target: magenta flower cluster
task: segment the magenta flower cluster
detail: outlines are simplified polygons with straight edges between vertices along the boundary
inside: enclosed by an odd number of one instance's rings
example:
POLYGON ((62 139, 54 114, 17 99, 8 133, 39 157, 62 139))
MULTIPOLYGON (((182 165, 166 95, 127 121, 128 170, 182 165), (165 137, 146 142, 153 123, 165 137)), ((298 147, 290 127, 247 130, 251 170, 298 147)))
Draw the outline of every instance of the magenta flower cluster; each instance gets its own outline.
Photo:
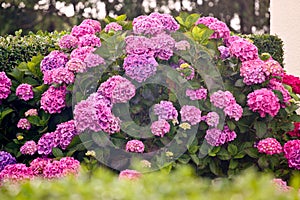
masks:
POLYGON ((75 126, 75 121, 73 120, 72 120, 58 124, 56 129, 54 133, 55 135, 55 143, 64 150, 65 149, 66 149, 69 144, 70 144, 72 140, 78 133, 75 126))
POLYGON ((260 115, 260 117, 266 117, 267 114, 271 115, 272 117, 276 116, 280 108, 280 103, 278 98, 271 90, 264 88, 256 90, 255 91, 247 95, 247 105, 250 107, 248 108, 254 112, 258 112, 260 115))
POLYGON ((280 143, 274 138, 265 138, 267 139, 263 139, 258 142, 257 146, 256 146, 259 152, 262 153, 269 154, 267 155, 280 154, 283 150, 283 149, 280 143))
POLYGON ((38 114, 38 113, 37 109, 30 109, 28 110, 24 113, 25 117, 32 116, 37 116, 38 114))
POLYGON ((223 131, 219 129, 216 128, 208 129, 206 132, 205 138, 208 144, 209 144, 212 146, 219 146, 231 141, 233 141, 237 136, 235 132, 230 130, 228 126, 224 126, 223 131))
POLYGON ((121 31, 122 30, 122 26, 115 22, 110 22, 112 23, 107 24, 104 29, 105 32, 113 31, 118 32, 116 31, 121 31))
POLYGON ((23 118, 22 118, 18 121, 17 126, 18 128, 28 130, 31 128, 31 125, 29 121, 27 120, 29 119, 23 118))
POLYGON ((11 89, 12 84, 11 80, 8 78, 5 72, 0 72, 0 100, 2 99, 6 99, 9 95, 11 92, 10 87, 11 89))
POLYGON ((17 163, 15 164, 6 165, 2 171, 0 173, 0 182, 6 182, 8 181, 13 182, 17 182, 25 180, 32 179, 34 176, 33 171, 28 167, 24 164, 17 163))
POLYGON ((20 149, 20 152, 24 155, 34 155, 37 151, 37 143, 36 145, 35 141, 31 140, 26 142, 25 143, 20 149))
POLYGON ((65 67, 61 67, 45 71, 43 76, 44 84, 49 84, 47 85, 56 84, 64 84, 62 83, 69 84, 74 83, 75 79, 75 77, 74 73, 67 68, 65 67))
POLYGON ((170 131, 170 125, 165 119, 161 119, 157 121, 154 121, 151 125, 151 131, 153 134, 153 135, 157 136, 162 137, 167 133, 170 131))
POLYGON ((129 152, 143 153, 144 151, 144 147, 145 149, 143 142, 138 140, 131 140, 127 142, 126 145, 126 151, 129 152))
POLYGON ((180 111, 181 117, 181 121, 185 122, 189 122, 191 125, 195 125, 200 122, 202 118, 201 117, 201 111, 197 107, 188 105, 183 105, 180 111))
POLYGON ((205 100, 207 96, 207 89, 202 87, 200 88, 195 90, 191 89, 187 89, 186 92, 186 96, 187 96, 192 100, 205 100))
POLYGON ((217 127, 217 126, 219 123, 219 118, 220 118, 218 113, 214 112, 211 112, 207 113, 207 115, 202 117, 202 121, 203 119, 207 124, 208 126, 213 127, 217 127))
POLYGON ((66 86, 60 86, 57 88, 53 86, 50 86, 42 95, 40 103, 41 103, 41 109, 51 114, 58 113, 60 113, 62 110, 66 105, 66 99, 65 101, 66 93, 67 93, 66 86))
POLYGON ((275 79, 271 79, 269 83, 268 88, 272 90, 276 90, 280 92, 281 92, 281 93, 283 97, 283 103, 281 103, 281 106, 284 107, 285 107, 285 106, 290 104, 290 100, 292 99, 288 91, 283 85, 282 83, 275 79))
POLYGON ((135 94, 135 87, 130 81, 125 78, 118 75, 117 76, 113 76, 111 77, 106 81, 101 84, 97 91, 97 92, 110 99, 111 99, 112 103, 125 103, 129 101, 135 94))
POLYGON ((56 138, 55 136, 55 132, 49 132, 44 134, 43 134, 41 138, 39 140, 37 144, 37 148, 38 154, 43 155, 50 155, 52 153, 52 149, 57 146, 56 138))
POLYGON ((154 114, 157 115, 159 120, 161 119, 170 120, 177 120, 178 114, 178 113, 175 107, 174 107, 172 102, 168 101, 162 101, 158 104, 155 104, 154 107, 154 114))
POLYGON ((62 49, 72 49, 77 47, 78 45, 78 41, 77 37, 70 35, 67 34, 67 35, 62 36, 60 40, 59 41, 59 47, 62 49))
MULTIPOLYGON (((74 58, 70 59, 66 64, 66 67, 69 71, 77 73, 82 73, 86 71, 87 67, 85 62, 80 59, 76 58, 74 58)), ((44 75, 45 77, 45 74, 44 75)))
POLYGON ((241 38, 237 36, 231 36, 227 41, 230 54, 230 56, 235 57, 239 59, 243 62, 243 61, 254 60, 258 58, 258 50, 256 46, 254 44, 247 40, 243 38, 241 38))
POLYGON ((0 173, 5 167, 5 166, 13 164, 17 163, 16 162, 16 158, 14 157, 9 153, 5 151, 0 151, 0 173))
POLYGON ((29 101, 28 100, 33 98, 34 96, 33 88, 32 85, 25 83, 24 84, 20 84, 16 89, 16 95, 17 95, 19 99, 21 99, 25 101, 29 101))
POLYGON ((209 37, 212 39, 218 39, 222 38, 226 39, 229 38, 230 34, 230 30, 229 29, 225 23, 221 21, 216 18, 212 17, 202 17, 197 20, 196 25, 200 24, 204 24, 206 26, 210 29, 214 31, 214 33, 209 37))
POLYGON ((288 162, 290 168, 294 168, 298 170, 300 170, 300 140, 290 140, 284 144, 283 150, 285 158, 289 161, 288 162))
POLYGON ((44 71, 55 69, 60 67, 64 67, 65 65, 68 61, 68 55, 60 51, 56 50, 55 50, 51 52, 51 53, 44 57, 42 61, 41 62, 40 67, 42 72, 46 72, 44 71))
POLYGON ((142 175, 141 173, 135 170, 126 169, 126 170, 121 171, 119 175, 119 179, 122 180, 135 180, 139 179, 142 175))

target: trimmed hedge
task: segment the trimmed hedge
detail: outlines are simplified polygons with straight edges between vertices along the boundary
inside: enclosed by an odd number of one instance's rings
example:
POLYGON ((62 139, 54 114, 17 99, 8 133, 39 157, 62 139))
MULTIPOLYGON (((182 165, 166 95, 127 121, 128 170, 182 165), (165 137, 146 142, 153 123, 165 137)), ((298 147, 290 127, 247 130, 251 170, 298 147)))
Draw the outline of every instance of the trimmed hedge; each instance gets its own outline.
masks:
MULTIPOLYGON (((29 62, 32 57, 40 54, 44 56, 50 53, 53 49, 58 49, 57 42, 60 37, 66 33, 64 32, 55 32, 51 33, 45 32, 37 32, 36 34, 32 33, 22 36, 22 31, 20 30, 13 35, 9 35, 5 37, 0 37, 0 71, 4 71, 8 72, 18 65, 22 62, 29 62)), ((283 41, 279 37, 272 35, 266 34, 261 35, 242 35, 246 38, 252 40, 259 50, 259 54, 266 52, 268 53, 283 66, 283 57, 284 53, 283 48, 283 41)))
POLYGON ((0 37, 0 71, 4 71, 8 72, 12 70, 13 68, 17 66, 22 62, 29 62, 32 57, 40 54, 45 56, 55 49, 58 49, 57 42, 61 36, 65 34, 64 32, 55 32, 51 33, 45 32, 29 33, 28 35, 22 36, 22 30, 15 32, 15 35, 9 35, 5 37, 0 37))
POLYGON ((0 200, 8 200, 12 199, 21 200, 33 199, 37 200, 42 199, 53 199, 57 200, 62 199, 107 199, 124 200, 139 199, 150 200, 187 199, 191 200, 208 199, 212 200, 227 199, 241 199, 245 200, 264 199, 283 200, 298 199, 299 195, 296 190, 285 191, 281 191, 273 185, 271 176, 264 174, 259 174, 252 170, 248 170, 231 180, 225 179, 216 179, 212 181, 207 179, 195 177, 195 176, 190 168, 182 168, 170 174, 163 172, 157 172, 143 175, 141 179, 132 181, 124 180, 118 180, 117 176, 112 174, 105 170, 101 169, 97 169, 94 174, 83 173, 78 177, 68 177, 50 181, 36 179, 19 185, 5 185, 0 188, 0 200))

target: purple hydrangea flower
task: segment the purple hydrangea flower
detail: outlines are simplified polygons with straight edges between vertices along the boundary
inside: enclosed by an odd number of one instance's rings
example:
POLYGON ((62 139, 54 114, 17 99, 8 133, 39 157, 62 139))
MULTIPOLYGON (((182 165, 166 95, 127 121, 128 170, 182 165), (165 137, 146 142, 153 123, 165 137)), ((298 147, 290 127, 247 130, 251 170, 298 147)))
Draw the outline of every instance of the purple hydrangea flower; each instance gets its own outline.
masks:
POLYGON ((247 40, 239 37, 233 37, 233 39, 229 39, 230 44, 229 47, 230 55, 235 57, 241 60, 242 61, 254 60, 258 58, 258 50, 256 46, 247 40))
POLYGON ((138 18, 134 18, 132 23, 133 27, 133 31, 136 35, 137 34, 154 35, 160 33, 164 30, 164 26, 160 19, 154 18, 149 16, 145 16, 144 15, 140 16, 136 17, 138 18))
POLYGON ((93 34, 88 34, 84 35, 80 37, 79 38, 78 46, 81 47, 87 46, 96 47, 100 47, 101 45, 101 43, 100 38, 99 38, 93 34))
POLYGON ((54 133, 55 135, 55 140, 56 142, 63 150, 67 148, 67 147, 71 142, 74 137, 74 136, 78 135, 78 133, 75 126, 75 121, 73 120, 72 120, 58 124, 56 129, 54 133))
POLYGON ((240 105, 236 103, 233 103, 231 104, 225 108, 224 109, 224 113, 231 118, 235 119, 235 121, 237 121, 241 118, 243 113, 243 109, 240 105))
POLYGON ((300 140, 291 140, 287 142, 284 145, 283 149, 285 158, 289 161, 288 162, 290 168, 294 168, 298 170, 300 170, 300 140))
POLYGON ((43 58, 40 65, 41 71, 44 72, 47 70, 51 70, 60 67, 64 67, 65 65, 68 61, 68 55, 64 53, 57 50, 55 50, 43 58))
POLYGON ((196 108, 198 107, 187 105, 185 105, 181 108, 180 112, 181 116, 181 120, 184 121, 186 121, 190 123, 191 125, 195 125, 201 121, 201 113, 200 109, 196 108))
POLYGON ((75 76, 73 72, 68 70, 69 69, 64 67, 61 67, 46 71, 44 73, 43 81, 44 79, 44 84, 62 84, 64 83, 69 84, 74 83, 75 79, 75 76))
POLYGON ((144 145, 142 141, 136 140, 131 140, 127 142, 126 147, 126 151, 130 152, 143 153, 144 151, 144 145))
POLYGON ((236 138, 236 134, 235 132, 230 130, 228 126, 224 126, 224 127, 223 131, 220 130, 216 128, 208 129, 206 132, 205 138, 208 144, 212 145, 213 146, 219 146, 231 141, 232 141, 236 138))
POLYGON ((153 45, 151 39, 148 38, 143 36, 136 36, 130 35, 125 38, 126 46, 126 53, 129 54, 136 54, 141 55, 145 54, 150 56, 154 56, 154 54, 153 45))
POLYGON ((92 26, 95 32, 96 33, 101 31, 101 25, 99 21, 90 19, 84 19, 81 23, 81 25, 88 25, 92 26))
POLYGON ((10 153, 4 151, 0 151, 0 173, 3 170, 6 165, 15 164, 16 162, 15 156, 14 158, 10 153))
POLYGON ((81 61, 85 61, 85 58, 88 57, 86 56, 95 51, 95 48, 88 46, 83 46, 85 47, 80 47, 75 49, 71 52, 70 57, 72 60, 73 58, 80 59, 81 61))
POLYGON ((65 101, 67 90, 66 91, 66 86, 61 86, 57 88, 53 87, 55 86, 50 86, 47 91, 42 94, 41 101, 40 100, 41 105, 41 109, 42 109, 51 114, 58 113, 60 113, 62 110, 66 105, 66 101, 65 101))
POLYGON ((59 41, 59 47, 63 49, 72 49, 77 47, 78 43, 78 39, 74 36, 68 34, 63 36, 62 37, 59 41))
POLYGON ((210 102, 216 107, 221 108, 225 108, 231 105, 236 103, 235 99, 231 92, 227 91, 223 91, 219 90, 219 91, 213 93, 210 97, 210 102))
POLYGON ((100 55, 92 53, 91 53, 87 54, 87 55, 84 60, 84 62, 88 68, 96 67, 96 66, 100 65, 104 65, 105 63, 105 61, 100 55))
POLYGON ((154 111, 155 115, 158 115, 158 119, 173 120, 177 120, 178 114, 177 110, 176 109, 173 105, 172 102, 168 101, 162 101, 158 104, 155 104, 154 107, 154 111))
POLYGON ((10 87, 11 89, 12 84, 11 80, 8 78, 5 72, 0 72, 0 100, 2 99, 6 99, 9 95, 11 92, 10 87))
POLYGON ((219 117, 218 113, 214 112, 209 112, 205 117, 204 115, 204 119, 208 126, 209 125, 211 127, 217 127, 217 126, 219 123, 219 117))
POLYGON ((24 113, 25 117, 32 116, 37 116, 38 114, 37 109, 30 109, 24 113))
POLYGON ((28 141, 20 148, 20 152, 24 155, 33 155, 37 150, 37 143, 36 145, 35 141, 31 140, 29 141, 28 141))
POLYGON ((205 100, 207 96, 207 89, 201 87, 201 88, 195 90, 191 89, 187 89, 186 91, 186 95, 189 97, 190 97, 191 100, 205 100))
POLYGON ((268 78, 267 73, 266 75, 267 69, 265 68, 265 64, 262 60, 258 59, 254 59, 256 60, 250 60, 242 62, 242 64, 240 70, 240 75, 244 78, 243 81, 246 85, 260 84, 264 82, 268 78))
POLYGON ((177 50, 184 51, 190 49, 190 43, 189 42, 185 40, 181 40, 181 41, 175 43, 175 49, 177 50))
POLYGON ((70 59, 66 64, 66 67, 69 71, 77 73, 81 73, 85 72, 87 67, 85 63, 85 61, 84 63, 81 59, 75 58, 70 59))
POLYGON ((31 125, 29 121, 27 120, 29 119, 23 118, 22 118, 18 121, 17 126, 18 128, 23 129, 29 130, 31 127, 31 125))
POLYGON ((210 17, 200 17, 195 24, 197 25, 199 24, 203 24, 209 28, 210 29, 214 31, 210 38, 215 39, 223 38, 225 39, 229 38, 230 34, 230 30, 229 29, 225 23, 221 21, 216 18, 210 17))
POLYGON ((45 133, 39 140, 37 146, 38 154, 43 155, 49 155, 53 152, 52 151, 53 148, 58 146, 57 142, 56 141, 55 132, 47 132, 49 133, 45 133))
POLYGON ((16 89, 16 94, 18 97, 19 98, 25 100, 23 101, 28 101, 28 100, 33 98, 34 97, 33 88, 30 84, 23 83, 25 84, 20 84, 16 89))
POLYGON ((112 22, 106 25, 104 31, 106 32, 113 31, 118 32, 116 31, 121 31, 122 30, 122 26, 115 22, 112 22))
POLYGON ((42 158, 39 157, 35 159, 30 162, 30 167, 29 167, 33 172, 34 175, 40 175, 40 177, 43 173, 45 166, 50 162, 52 162, 52 159, 44 157, 42 158))
POLYGON ((23 180, 27 180, 32 178, 34 177, 33 174, 32 170, 24 164, 22 164, 16 163, 18 164, 14 164, 6 165, 2 171, 0 173, 0 180, 1 182, 5 182, 7 181, 15 183, 23 180))
POLYGON ((155 18, 161 21, 165 31, 166 30, 173 32, 177 31, 180 27, 180 26, 177 22, 172 15, 168 14, 163 14, 156 12, 149 14, 150 19, 151 18, 155 18))
POLYGON ((91 25, 87 24, 81 24, 78 26, 74 26, 71 31, 71 35, 75 37, 79 38, 85 35, 90 34, 95 34, 95 30, 94 29, 91 25))
POLYGON ((155 136, 159 136, 162 137, 167 133, 170 131, 170 124, 164 119, 160 119, 160 120, 153 122, 151 126, 151 131, 155 136))

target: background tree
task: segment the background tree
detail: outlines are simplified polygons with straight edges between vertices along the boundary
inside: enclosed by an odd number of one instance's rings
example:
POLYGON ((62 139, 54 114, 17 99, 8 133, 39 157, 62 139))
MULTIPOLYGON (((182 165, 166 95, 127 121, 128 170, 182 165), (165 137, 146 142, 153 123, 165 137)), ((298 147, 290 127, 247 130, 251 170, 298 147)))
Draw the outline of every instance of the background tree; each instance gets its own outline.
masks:
POLYGON ((231 29, 236 32, 249 33, 256 32, 269 33, 269 10, 270 0, 101 0, 66 0, 62 1, 52 0, 8 0, 0 1, 0 34, 12 34, 15 30, 23 29, 25 34, 29 31, 45 30, 49 31, 58 30, 67 30, 75 24, 77 24, 85 18, 102 19, 107 15, 112 16, 123 14, 127 15, 130 20, 137 16, 155 11, 170 13, 176 15, 183 11, 190 13, 200 13, 205 16, 210 15, 218 18, 230 25, 231 29))

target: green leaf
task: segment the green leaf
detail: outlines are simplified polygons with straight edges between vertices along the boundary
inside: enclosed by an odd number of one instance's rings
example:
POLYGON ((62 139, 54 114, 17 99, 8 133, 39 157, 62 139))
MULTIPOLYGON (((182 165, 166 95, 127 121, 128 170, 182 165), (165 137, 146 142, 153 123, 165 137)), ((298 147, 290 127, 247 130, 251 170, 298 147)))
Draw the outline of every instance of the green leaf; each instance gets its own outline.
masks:
POLYGON ((237 126, 233 123, 235 122, 229 121, 226 122, 230 130, 234 130, 236 127, 237 126))
POLYGON ((28 119, 28 121, 32 124, 38 126, 42 125, 41 124, 40 121, 41 121, 39 117, 37 116, 30 116, 26 118, 28 119))
POLYGON ((260 138, 262 138, 267 132, 267 126, 265 122, 257 121, 255 121, 254 124, 254 128, 256 131, 256 135, 260 138))
POLYGON ((258 152, 256 148, 249 148, 244 150, 248 156, 252 157, 253 158, 258 158, 259 157, 258 152))
POLYGON ((126 14, 122 14, 124 15, 117 16, 116 19, 118 21, 125 21, 127 17, 126 14))
POLYGON ((227 150, 228 148, 228 152, 229 152, 231 156, 233 156, 237 154, 238 150, 237 146, 236 146, 233 144, 229 144, 227 150))
POLYGON ((188 16, 185 21, 185 26, 189 29, 194 25, 199 18, 201 16, 198 14, 192 14, 188 16))
POLYGON ((212 160, 209 164, 209 169, 210 167, 211 172, 218 176, 222 175, 222 171, 221 170, 217 164, 217 163, 212 160))
POLYGON ((238 166, 239 162, 236 160, 232 160, 234 159, 230 160, 229 167, 229 169, 234 169, 238 166))
POLYGON ((217 154, 218 158, 222 160, 230 160, 231 158, 231 157, 228 151, 225 150, 227 149, 222 148, 217 154))
POLYGON ((238 79, 235 83, 234 85, 237 87, 244 87, 245 85, 243 81, 243 79, 238 79))
POLYGON ((64 156, 64 155, 61 149, 55 147, 55 148, 52 149, 52 153, 56 158, 60 158, 64 156))
POLYGON ((200 163, 200 161, 199 156, 198 158, 196 154, 191 154, 190 157, 191 157, 193 162, 198 166, 200 163))
POLYGON ((263 156, 259 158, 258 161, 258 165, 262 168, 266 168, 270 165, 269 164, 267 160, 266 156, 263 156))
POLYGON ((6 116, 14 111, 14 110, 10 108, 7 108, 2 111, 0 117, 1 115, 0 120, 1 120, 6 116))
POLYGON ((183 164, 187 164, 190 160, 191 158, 186 154, 183 155, 179 158, 178 159, 179 162, 183 164))
POLYGON ((189 153, 194 154, 198 151, 199 147, 200 146, 190 146, 188 149, 189 153))

